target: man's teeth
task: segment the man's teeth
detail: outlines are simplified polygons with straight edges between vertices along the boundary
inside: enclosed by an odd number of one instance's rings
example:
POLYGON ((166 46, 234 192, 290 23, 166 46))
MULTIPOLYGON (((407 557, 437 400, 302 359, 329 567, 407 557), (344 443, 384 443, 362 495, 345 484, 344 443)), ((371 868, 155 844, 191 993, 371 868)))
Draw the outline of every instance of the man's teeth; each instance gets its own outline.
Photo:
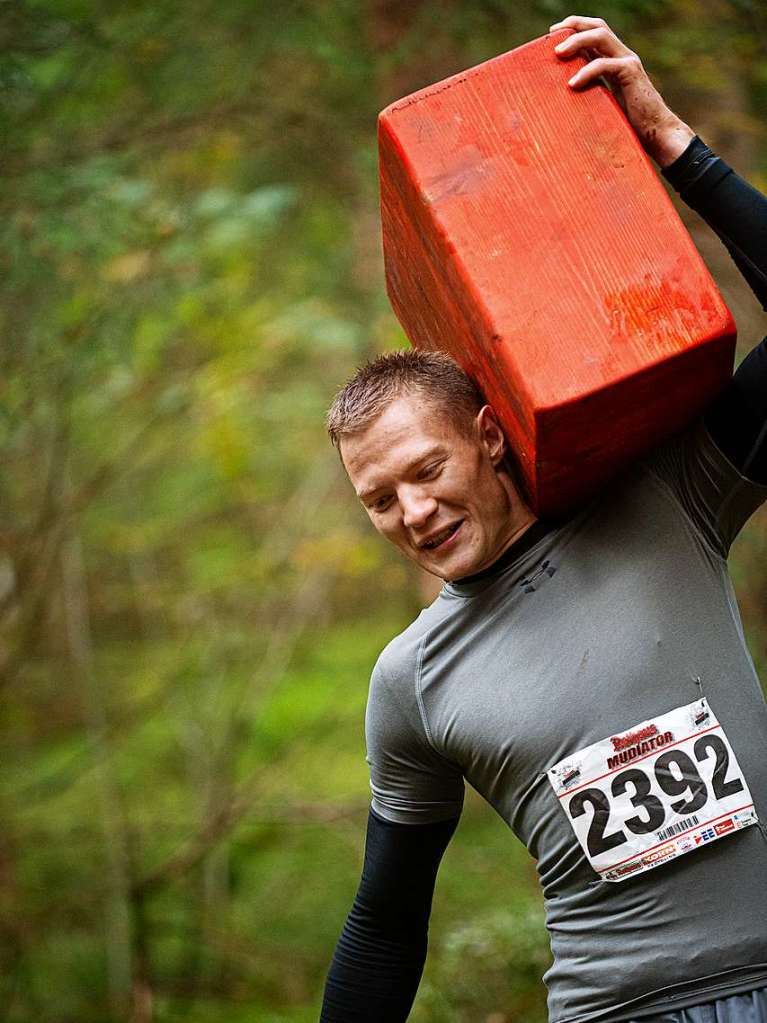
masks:
POLYGON ((456 531, 459 523, 448 527, 442 532, 432 539, 424 543, 423 546, 427 548, 432 549, 443 542, 456 531))

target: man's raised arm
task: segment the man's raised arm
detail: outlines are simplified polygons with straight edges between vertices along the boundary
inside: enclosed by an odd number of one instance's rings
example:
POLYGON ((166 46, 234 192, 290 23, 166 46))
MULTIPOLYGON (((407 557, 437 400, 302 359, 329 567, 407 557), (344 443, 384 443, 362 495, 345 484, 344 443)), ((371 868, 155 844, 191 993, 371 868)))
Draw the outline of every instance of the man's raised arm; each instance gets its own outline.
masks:
MULTIPOLYGON (((681 156, 662 172, 689 206, 696 210, 720 237, 763 308, 767 309, 767 198, 746 182, 696 136, 681 156)), ((712 438, 743 476, 762 484, 767 483, 767 337, 741 363, 729 385, 707 410, 704 418, 712 438)))

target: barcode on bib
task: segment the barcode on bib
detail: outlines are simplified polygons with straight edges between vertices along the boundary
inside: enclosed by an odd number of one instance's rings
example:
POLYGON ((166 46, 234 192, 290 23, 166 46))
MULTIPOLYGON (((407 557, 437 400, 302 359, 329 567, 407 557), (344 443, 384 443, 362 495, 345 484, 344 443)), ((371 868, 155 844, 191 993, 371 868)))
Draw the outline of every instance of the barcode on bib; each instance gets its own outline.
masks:
POLYGON ((697 816, 691 815, 684 820, 671 825, 667 828, 657 833, 657 840, 663 841, 679 833, 690 829, 698 825, 699 821, 697 816))

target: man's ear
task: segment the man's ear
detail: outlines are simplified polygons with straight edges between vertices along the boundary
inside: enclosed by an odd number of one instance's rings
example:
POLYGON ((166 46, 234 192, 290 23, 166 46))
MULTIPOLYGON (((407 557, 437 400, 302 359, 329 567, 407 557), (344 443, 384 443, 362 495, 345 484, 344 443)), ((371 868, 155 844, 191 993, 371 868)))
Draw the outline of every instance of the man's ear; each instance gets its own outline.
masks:
POLYGON ((498 466, 504 458, 506 453, 506 440, 492 406, 486 405, 480 409, 475 420, 478 428, 480 441, 487 452, 493 465, 498 466))

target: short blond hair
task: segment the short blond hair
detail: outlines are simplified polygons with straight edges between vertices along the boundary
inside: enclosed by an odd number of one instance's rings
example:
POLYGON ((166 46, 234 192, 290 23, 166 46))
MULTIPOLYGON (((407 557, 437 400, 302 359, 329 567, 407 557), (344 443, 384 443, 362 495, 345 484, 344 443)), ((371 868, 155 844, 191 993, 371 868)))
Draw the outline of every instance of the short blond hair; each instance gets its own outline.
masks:
POLYGON ((474 418, 486 402, 478 388, 471 379, 451 357, 441 352, 405 349, 385 353, 363 365, 336 395, 327 414, 326 427, 332 443, 338 448, 344 436, 363 431, 388 408, 391 403, 404 394, 419 393, 463 432, 468 430, 474 418))

